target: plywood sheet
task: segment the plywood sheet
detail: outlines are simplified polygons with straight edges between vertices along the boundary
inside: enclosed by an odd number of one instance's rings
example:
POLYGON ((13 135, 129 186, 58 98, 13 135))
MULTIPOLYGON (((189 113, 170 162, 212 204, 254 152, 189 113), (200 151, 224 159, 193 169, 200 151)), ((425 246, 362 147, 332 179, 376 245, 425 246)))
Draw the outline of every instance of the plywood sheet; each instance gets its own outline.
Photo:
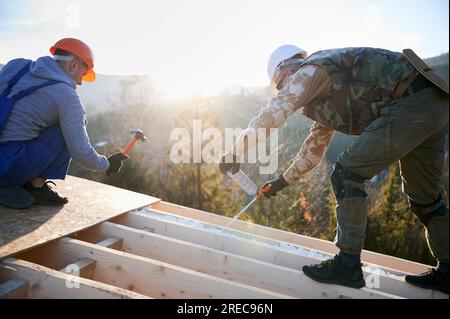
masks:
POLYGON ((55 189, 59 194, 69 198, 69 203, 61 207, 55 207, 35 205, 29 209, 23 210, 8 209, 0 205, 0 258, 19 252, 84 229, 134 209, 147 206, 160 200, 157 198, 95 182, 67 175, 66 181, 56 181, 57 185, 55 189))

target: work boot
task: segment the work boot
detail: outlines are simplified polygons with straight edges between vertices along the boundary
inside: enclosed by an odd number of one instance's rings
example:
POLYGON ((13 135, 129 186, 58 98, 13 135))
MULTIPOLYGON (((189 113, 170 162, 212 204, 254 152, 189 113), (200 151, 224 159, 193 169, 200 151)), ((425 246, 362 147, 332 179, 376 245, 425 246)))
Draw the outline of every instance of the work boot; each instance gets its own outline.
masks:
POLYGON ((56 186, 55 182, 50 181, 46 181, 42 187, 34 187, 31 183, 27 183, 24 187, 32 196, 35 204, 55 206, 65 205, 68 201, 67 197, 62 197, 49 186, 50 183, 56 186))
POLYGON ((440 291, 446 294, 449 294, 449 276, 439 271, 434 268, 424 273, 417 275, 405 275, 405 281, 410 284, 423 288, 427 289, 431 289, 440 291))
POLYGON ((353 288, 361 288, 365 286, 365 282, 362 271, 361 264, 353 268, 345 268, 341 263, 337 254, 334 258, 330 259, 324 261, 319 264, 308 266, 303 266, 302 271, 303 269, 304 274, 312 279, 322 283, 331 284, 336 284, 345 286, 353 288))
POLYGON ((22 188, 18 186, 11 187, 4 187, 0 188, 0 204, 6 207, 16 209, 24 209, 28 208, 33 205, 34 201, 33 196, 28 192, 22 188))

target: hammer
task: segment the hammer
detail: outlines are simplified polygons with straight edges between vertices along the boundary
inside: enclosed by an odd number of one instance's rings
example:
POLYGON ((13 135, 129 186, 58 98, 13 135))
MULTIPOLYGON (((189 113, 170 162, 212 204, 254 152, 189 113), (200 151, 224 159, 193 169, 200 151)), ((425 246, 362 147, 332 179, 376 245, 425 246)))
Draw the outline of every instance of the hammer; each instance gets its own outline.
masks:
POLYGON ((135 130, 130 130, 130 133, 134 134, 134 135, 131 140, 125 148, 123 149, 122 154, 127 155, 128 155, 131 149, 137 141, 138 140, 142 141, 142 142, 146 141, 147 138, 144 135, 142 130, 137 129, 135 130))

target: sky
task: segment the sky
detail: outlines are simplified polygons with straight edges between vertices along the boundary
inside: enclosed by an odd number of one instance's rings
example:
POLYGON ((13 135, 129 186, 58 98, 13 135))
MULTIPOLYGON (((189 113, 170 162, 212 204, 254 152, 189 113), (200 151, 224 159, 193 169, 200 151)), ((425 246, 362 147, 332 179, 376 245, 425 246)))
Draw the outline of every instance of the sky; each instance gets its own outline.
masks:
POLYGON ((168 98, 179 98, 199 93, 208 94, 226 87, 241 86, 268 86, 266 67, 269 55, 278 46, 284 44, 295 44, 310 53, 323 49, 354 46, 379 47, 395 51, 411 47, 422 57, 430 57, 449 51, 449 0, 273 0, 129 0, 125 1, 81 0, 0 0, 0 64, 18 57, 35 58, 49 54, 48 48, 62 37, 75 37, 87 42, 94 52, 96 73, 106 74, 149 74, 159 91, 168 98))

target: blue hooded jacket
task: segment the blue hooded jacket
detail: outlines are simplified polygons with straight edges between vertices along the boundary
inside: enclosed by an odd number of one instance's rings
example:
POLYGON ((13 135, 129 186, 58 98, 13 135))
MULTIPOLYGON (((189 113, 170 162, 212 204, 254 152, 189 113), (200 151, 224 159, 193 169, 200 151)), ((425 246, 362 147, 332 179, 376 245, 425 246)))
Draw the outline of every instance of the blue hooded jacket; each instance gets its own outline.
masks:
MULTIPOLYGON (((86 128, 87 123, 85 110, 76 91, 76 82, 66 74, 53 58, 47 56, 39 58, 31 64, 30 70, 12 89, 10 96, 22 90, 49 80, 55 80, 63 82, 42 88, 17 101, 4 128, 0 133, 0 142, 19 141, 26 141, 31 140, 39 136, 40 132, 47 128, 59 123, 69 153, 72 158, 86 168, 93 170, 104 171, 109 168, 109 163, 106 157, 98 154, 90 143, 86 128)), ((6 88, 8 81, 30 60, 22 59, 14 59, 4 66, 0 73, 0 93, 6 88)))

